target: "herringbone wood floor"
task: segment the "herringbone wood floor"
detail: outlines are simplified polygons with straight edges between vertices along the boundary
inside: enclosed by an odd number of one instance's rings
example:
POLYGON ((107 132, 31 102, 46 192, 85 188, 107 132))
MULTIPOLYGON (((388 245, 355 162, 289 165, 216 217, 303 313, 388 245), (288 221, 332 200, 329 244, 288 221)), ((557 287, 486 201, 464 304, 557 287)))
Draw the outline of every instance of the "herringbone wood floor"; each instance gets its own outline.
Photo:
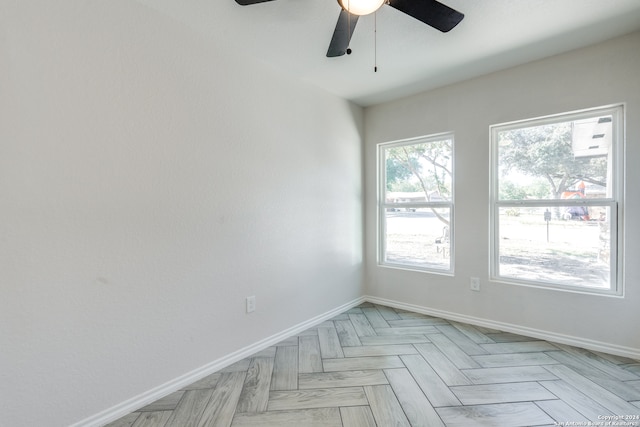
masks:
POLYGON ((605 425, 604 416, 627 416, 624 426, 640 426, 640 362, 576 348, 376 305, 366 303, 232 365, 112 423, 108 427, 261 426, 342 426, 346 427, 365 426, 542 426, 573 422, 577 425, 605 425))

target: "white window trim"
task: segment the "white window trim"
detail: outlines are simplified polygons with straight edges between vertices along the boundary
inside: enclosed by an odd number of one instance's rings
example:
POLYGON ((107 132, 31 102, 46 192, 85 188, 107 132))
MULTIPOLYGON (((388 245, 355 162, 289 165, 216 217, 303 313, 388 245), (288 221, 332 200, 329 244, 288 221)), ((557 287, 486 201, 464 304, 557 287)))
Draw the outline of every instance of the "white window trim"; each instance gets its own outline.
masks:
POLYGON ((377 191, 377 231, 377 266, 410 271, 424 272, 449 276, 454 276, 455 244, 455 229, 454 225, 455 217, 454 211, 455 199, 455 140, 453 132, 445 132, 436 134, 382 143, 378 143, 377 158, 377 178, 378 182, 377 191), (392 203, 386 203, 385 199, 386 185, 386 167, 384 149, 400 146, 417 144, 425 142, 440 141, 450 138, 452 159, 451 168, 451 201, 407 203, 396 204, 392 203), (449 253, 450 258, 449 269, 437 269, 385 261, 386 245, 386 238, 385 215, 386 209, 395 207, 406 208, 449 208, 450 215, 449 236, 449 253))
POLYGON ((490 269, 489 280, 509 284, 584 294, 614 297, 624 297, 624 202, 625 184, 624 161, 625 137, 625 103, 606 106, 499 124, 490 126, 490 143, 491 159, 490 182, 490 269), (611 114, 614 125, 612 129, 612 165, 613 169, 611 197, 572 201, 565 199, 521 201, 507 200, 500 201, 498 195, 498 160, 497 137, 498 132, 525 127, 531 127, 611 114), (603 289, 555 284, 499 276, 499 217, 497 213, 500 208, 507 207, 538 206, 556 206, 576 205, 588 205, 608 206, 611 210, 611 220, 610 289, 603 289))

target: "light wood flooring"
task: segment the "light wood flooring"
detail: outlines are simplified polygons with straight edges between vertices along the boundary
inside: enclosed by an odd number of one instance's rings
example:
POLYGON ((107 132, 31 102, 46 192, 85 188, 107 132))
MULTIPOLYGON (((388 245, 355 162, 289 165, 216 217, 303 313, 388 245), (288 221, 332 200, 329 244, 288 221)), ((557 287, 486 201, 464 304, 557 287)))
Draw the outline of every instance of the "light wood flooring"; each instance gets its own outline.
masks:
POLYGON ((640 426, 640 362, 633 360, 548 342, 368 303, 364 304, 240 361, 116 421, 108 427, 261 426, 294 427, 437 426, 522 426, 581 425, 604 425, 604 416, 627 416, 624 426, 640 426))

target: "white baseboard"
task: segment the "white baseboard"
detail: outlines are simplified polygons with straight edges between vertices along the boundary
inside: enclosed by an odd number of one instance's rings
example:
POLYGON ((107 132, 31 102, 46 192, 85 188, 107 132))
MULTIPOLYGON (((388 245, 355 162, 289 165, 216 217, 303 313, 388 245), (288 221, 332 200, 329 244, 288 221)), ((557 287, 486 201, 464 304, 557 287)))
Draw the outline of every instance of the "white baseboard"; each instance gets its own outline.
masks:
POLYGON ((338 307, 227 355, 121 403, 117 405, 72 425, 71 427, 94 427, 103 426, 182 388, 219 370, 283 340, 331 318, 366 301, 374 303, 451 320, 532 337, 639 360, 640 360, 640 349, 628 347, 587 339, 565 335, 547 331, 450 312, 371 296, 363 296, 338 307))
POLYGON ((366 300, 363 296, 338 307, 257 342, 227 355, 152 389, 142 393, 113 407, 73 424, 71 427, 95 427, 102 426, 116 420, 180 389, 219 370, 290 337, 331 318, 343 312, 360 304, 366 300))
POLYGON ((640 360, 640 349, 623 346, 577 337, 517 325, 464 315, 452 312, 434 309, 371 296, 365 296, 364 299, 369 302, 415 312, 432 316, 489 328, 559 343, 633 359, 640 360))

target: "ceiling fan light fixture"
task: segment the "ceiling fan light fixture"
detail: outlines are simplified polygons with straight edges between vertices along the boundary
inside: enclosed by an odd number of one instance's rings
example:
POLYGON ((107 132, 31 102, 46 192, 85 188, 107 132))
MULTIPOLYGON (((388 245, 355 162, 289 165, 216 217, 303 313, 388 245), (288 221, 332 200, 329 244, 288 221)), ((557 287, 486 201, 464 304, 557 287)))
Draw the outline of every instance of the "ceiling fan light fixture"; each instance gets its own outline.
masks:
POLYGON ((370 14, 376 11, 384 4, 385 0, 337 0, 342 8, 351 14, 361 16, 370 14))

